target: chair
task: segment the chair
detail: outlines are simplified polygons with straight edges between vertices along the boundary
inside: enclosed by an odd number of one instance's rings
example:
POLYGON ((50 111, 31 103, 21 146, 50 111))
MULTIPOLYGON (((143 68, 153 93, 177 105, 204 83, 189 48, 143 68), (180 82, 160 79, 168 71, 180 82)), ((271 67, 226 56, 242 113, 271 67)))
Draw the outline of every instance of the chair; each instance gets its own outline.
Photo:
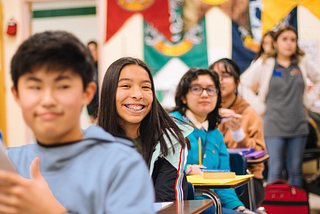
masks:
POLYGON ((187 200, 195 200, 195 192, 194 187, 192 183, 188 182, 188 193, 187 200))
MULTIPOLYGON (((212 190, 207 190, 203 189, 203 190, 198 191, 198 195, 200 192, 200 195, 206 196, 212 200, 215 207, 215 214, 222 214, 222 205, 220 199, 217 194, 211 191, 212 190)), ((194 187, 192 183, 188 182, 188 193, 187 200, 195 200, 195 195, 196 195, 194 187)))
MULTIPOLYGON (((247 173, 247 161, 246 156, 242 153, 230 153, 230 165, 231 171, 235 172, 237 176, 238 175, 246 175, 247 173)), ((238 196, 240 196, 243 194, 246 185, 244 185, 242 186, 235 189, 235 190, 238 196)))
MULTIPOLYGON (((245 155, 241 152, 237 153, 229 153, 230 155, 230 165, 231 171, 235 172, 237 176, 238 175, 245 175, 249 173, 250 173, 247 169, 247 159, 245 155)), ((254 190, 253 177, 251 177, 249 182, 245 185, 237 188, 235 190, 238 196, 238 197, 242 195, 243 194, 246 187, 248 188, 250 210, 255 210, 255 199, 254 190)))

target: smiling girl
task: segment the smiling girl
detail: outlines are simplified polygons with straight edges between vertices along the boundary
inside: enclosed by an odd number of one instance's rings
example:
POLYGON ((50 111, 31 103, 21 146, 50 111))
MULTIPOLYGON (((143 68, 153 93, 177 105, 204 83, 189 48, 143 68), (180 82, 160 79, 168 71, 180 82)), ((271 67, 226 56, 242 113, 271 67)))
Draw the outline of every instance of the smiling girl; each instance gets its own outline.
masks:
POLYGON ((184 200, 187 189, 187 181, 184 174, 185 157, 187 154, 186 141, 185 136, 192 132, 192 128, 185 125, 176 124, 160 104, 155 95, 154 85, 152 75, 149 69, 145 63, 137 58, 125 57, 117 60, 110 65, 105 74, 102 85, 101 98, 98 115, 98 124, 107 131, 113 134, 121 134, 133 139, 136 143, 136 149, 143 157, 150 170, 155 187, 156 197, 156 201, 163 201, 184 200))

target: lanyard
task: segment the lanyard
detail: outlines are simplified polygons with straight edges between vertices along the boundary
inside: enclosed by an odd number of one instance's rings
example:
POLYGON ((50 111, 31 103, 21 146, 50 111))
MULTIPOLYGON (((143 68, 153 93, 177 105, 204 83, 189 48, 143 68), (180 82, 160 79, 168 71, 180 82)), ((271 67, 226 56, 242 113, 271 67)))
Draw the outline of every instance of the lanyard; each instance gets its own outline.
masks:
MULTIPOLYGON (((204 154, 206 149, 207 141, 207 136, 205 139, 204 145, 202 150, 201 157, 202 162, 201 164, 202 166, 204 154)), ((202 144, 201 145, 202 147, 202 144)), ((200 149, 200 148, 199 147, 199 149, 200 149)))

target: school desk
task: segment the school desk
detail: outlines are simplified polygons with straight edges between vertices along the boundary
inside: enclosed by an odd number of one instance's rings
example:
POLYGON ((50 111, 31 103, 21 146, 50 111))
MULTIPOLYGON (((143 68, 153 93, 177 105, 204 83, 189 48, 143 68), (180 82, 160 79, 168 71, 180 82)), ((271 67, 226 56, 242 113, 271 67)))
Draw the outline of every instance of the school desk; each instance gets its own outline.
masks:
POLYGON ((254 175, 237 175, 236 178, 228 179, 204 179, 199 175, 188 175, 187 178, 188 182, 192 183, 194 187, 196 196, 197 195, 203 195, 207 196, 212 199, 213 202, 215 206, 215 213, 218 214, 222 214, 222 209, 221 202, 219 198, 216 193, 215 193, 210 189, 233 189, 243 185, 249 182, 250 178, 254 175))

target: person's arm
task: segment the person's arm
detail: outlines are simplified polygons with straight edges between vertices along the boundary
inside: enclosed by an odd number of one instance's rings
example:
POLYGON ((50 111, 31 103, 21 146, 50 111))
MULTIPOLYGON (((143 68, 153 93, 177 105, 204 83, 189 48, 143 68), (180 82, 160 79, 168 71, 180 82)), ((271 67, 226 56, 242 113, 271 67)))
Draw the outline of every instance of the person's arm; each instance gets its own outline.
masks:
POLYGON ((68 213, 68 212, 53 195, 47 183, 40 173, 39 164, 39 157, 35 158, 30 167, 30 171, 31 179, 27 179, 20 176, 20 175, 8 172, 9 171, 0 170, 0 213, 8 214, 21 213, 28 214, 26 213, 38 214, 36 213, 43 214, 43 213, 50 214, 59 214, 68 213))
POLYGON ((184 169, 185 160, 186 156, 185 157, 186 148, 181 150, 181 146, 177 145, 175 148, 175 154, 172 153, 172 148, 170 148, 166 157, 159 157, 155 164, 152 176, 155 188, 156 197, 156 201, 165 201, 184 200, 187 193, 187 180, 185 176, 184 169))
POLYGON ((124 157, 122 159, 112 170, 112 178, 107 190, 101 190, 106 192, 105 201, 105 213, 111 214, 128 213, 151 214, 155 213, 153 206, 154 200, 154 191, 152 183, 147 166, 141 156, 136 152, 132 150, 131 154, 124 157))
POLYGON ((256 111, 251 107, 250 106, 241 114, 243 115, 242 120, 242 127, 244 131, 245 135, 245 136, 242 141, 238 142, 238 146, 236 147, 242 147, 255 148, 256 151, 265 150, 266 150, 265 145, 263 131, 263 126, 262 121, 260 117, 256 111))
POLYGON ((312 109, 310 108, 313 107, 314 103, 318 98, 320 94, 320 74, 318 70, 316 68, 308 59, 304 58, 304 64, 306 65, 305 67, 307 71, 307 77, 309 78, 313 85, 312 90, 310 90, 306 92, 306 96, 304 98, 304 102, 306 106, 304 106, 308 109, 312 109))
POLYGON ((261 73, 264 72, 262 68, 263 67, 262 62, 262 58, 259 58, 257 61, 250 65, 250 66, 240 77, 240 83, 238 87, 239 93, 241 97, 248 101, 253 108, 260 114, 258 115, 262 115, 264 114, 266 110, 266 106, 265 105, 256 94, 252 89, 252 88, 255 84, 259 84, 260 86, 260 81, 261 73))
MULTIPOLYGON (((220 199, 223 207, 230 209, 235 209, 240 206, 244 206, 237 196, 234 189, 214 189, 215 193, 216 192, 220 199)), ((224 143, 222 134, 220 134, 219 139, 216 139, 216 142, 219 148, 219 164, 218 169, 229 169, 230 171, 230 159, 229 154, 226 147, 224 143)))

